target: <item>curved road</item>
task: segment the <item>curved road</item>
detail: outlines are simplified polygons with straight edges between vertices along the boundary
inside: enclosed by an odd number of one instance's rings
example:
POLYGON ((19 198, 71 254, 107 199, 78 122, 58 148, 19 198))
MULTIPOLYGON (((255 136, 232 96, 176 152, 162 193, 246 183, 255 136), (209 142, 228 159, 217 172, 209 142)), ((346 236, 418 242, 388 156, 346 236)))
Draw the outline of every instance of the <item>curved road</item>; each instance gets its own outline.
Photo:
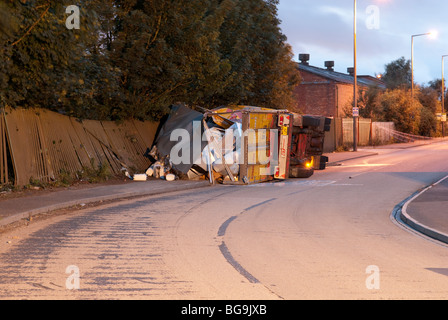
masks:
POLYGON ((446 176, 448 171, 448 144, 440 143, 421 147, 401 150, 378 150, 378 156, 349 161, 317 173, 309 179, 248 186, 219 186, 112 204, 52 217, 0 235, 0 299, 8 299, 276 299, 445 299, 448 295, 448 247, 404 229, 391 219, 391 213, 396 205, 418 190, 446 176))

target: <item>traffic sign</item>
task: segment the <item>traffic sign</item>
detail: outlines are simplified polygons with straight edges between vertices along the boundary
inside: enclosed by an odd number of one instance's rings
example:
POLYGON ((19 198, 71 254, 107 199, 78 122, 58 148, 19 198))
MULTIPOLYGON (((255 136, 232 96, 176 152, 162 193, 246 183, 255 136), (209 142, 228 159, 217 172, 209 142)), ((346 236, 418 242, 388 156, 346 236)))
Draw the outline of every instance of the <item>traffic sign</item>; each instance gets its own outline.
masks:
POLYGON ((447 114, 445 113, 441 114, 443 113, 436 113, 436 117, 438 121, 446 122, 447 120, 447 114))

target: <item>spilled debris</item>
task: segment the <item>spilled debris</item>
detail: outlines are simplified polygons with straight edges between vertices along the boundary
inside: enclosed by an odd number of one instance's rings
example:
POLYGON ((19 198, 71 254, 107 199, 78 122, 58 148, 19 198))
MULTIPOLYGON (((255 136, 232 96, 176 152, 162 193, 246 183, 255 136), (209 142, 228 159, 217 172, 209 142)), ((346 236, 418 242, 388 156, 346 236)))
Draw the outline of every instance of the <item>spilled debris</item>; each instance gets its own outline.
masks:
POLYGON ((212 110, 195 111, 183 105, 171 106, 171 112, 161 127, 149 155, 153 161, 145 173, 132 176, 126 171, 126 175, 135 181, 145 181, 149 177, 171 181, 182 179, 196 180, 203 179, 209 180, 211 184, 219 183, 230 184, 249 184, 275 180, 283 180, 291 178, 307 178, 313 175, 314 170, 324 170, 328 159, 322 156, 325 132, 329 130, 331 119, 318 116, 301 115, 285 110, 277 110, 247 106, 224 107, 212 110))

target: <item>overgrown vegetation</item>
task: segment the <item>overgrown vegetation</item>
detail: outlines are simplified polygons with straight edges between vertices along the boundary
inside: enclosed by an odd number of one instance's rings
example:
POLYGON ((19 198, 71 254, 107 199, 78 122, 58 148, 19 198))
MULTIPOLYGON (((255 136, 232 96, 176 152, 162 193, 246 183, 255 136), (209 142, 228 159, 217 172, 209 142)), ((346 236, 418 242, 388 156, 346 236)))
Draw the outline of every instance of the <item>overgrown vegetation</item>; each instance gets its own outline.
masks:
POLYGON ((105 120, 120 120, 128 118, 155 119, 162 117, 171 104, 179 102, 208 108, 231 104, 247 104, 278 108, 288 107, 292 102, 292 92, 299 79, 298 71, 292 59, 291 49, 279 27, 280 22, 277 17, 277 0, 81 0, 76 2, 80 9, 80 29, 67 30, 65 22, 69 15, 64 11, 74 1, 19 0, 0 2, 0 59, 3 65, 0 69, 0 106, 47 108, 82 118, 105 120))
POLYGON ((76 174, 77 180, 82 181, 86 181, 91 183, 95 183, 102 182, 109 180, 112 176, 112 172, 109 165, 106 163, 102 163, 97 166, 96 167, 95 163, 93 158, 92 161, 91 166, 84 166, 83 169, 76 174))
MULTIPOLYGON (((78 183, 86 182, 89 183, 98 183, 107 181, 113 177, 112 171, 110 170, 110 166, 106 163, 96 165, 93 158, 90 166, 85 166, 79 171, 73 174, 65 170, 61 170, 61 171, 55 178, 55 179, 48 182, 38 179, 31 177, 28 185, 24 186, 25 189, 47 189, 53 187, 66 187, 78 183)), ((10 186, 2 186, 5 190, 0 189, 0 191, 6 191, 17 190, 17 188, 10 186)))
MULTIPOLYGON (((411 70, 410 61, 402 57, 386 65, 383 79, 386 84, 386 90, 382 90, 377 87, 372 87, 365 91, 360 90, 358 97, 358 105, 360 109, 360 117, 369 118, 375 121, 395 122, 396 130, 406 133, 423 136, 432 137, 441 136, 442 127, 440 121, 437 122, 436 113, 442 113, 442 106, 441 99, 442 95, 441 80, 437 79, 426 84, 422 85, 414 84, 414 97, 412 97, 411 86, 411 70)), ((347 106, 345 112, 347 116, 351 116, 351 106, 347 106)), ((445 99, 445 110, 447 110, 448 104, 448 99, 445 99)))

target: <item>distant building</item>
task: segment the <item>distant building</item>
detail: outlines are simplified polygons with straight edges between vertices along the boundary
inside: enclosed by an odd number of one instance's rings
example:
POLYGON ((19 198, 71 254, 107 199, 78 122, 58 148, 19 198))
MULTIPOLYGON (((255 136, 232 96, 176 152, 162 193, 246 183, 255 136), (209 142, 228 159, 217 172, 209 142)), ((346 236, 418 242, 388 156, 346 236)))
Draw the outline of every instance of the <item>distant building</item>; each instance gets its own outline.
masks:
MULTIPOLYGON (((344 117, 344 107, 353 103, 354 85, 354 68, 347 68, 347 74, 334 71, 334 61, 325 61, 325 68, 321 68, 309 65, 310 54, 300 54, 298 66, 302 79, 301 84, 297 86, 295 92, 297 99, 296 111, 306 114, 312 114, 321 115, 329 117, 344 117)), ((357 75, 358 90, 367 90, 369 87, 374 86, 384 89, 386 88, 384 82, 377 78, 372 76, 362 75, 357 75)))

